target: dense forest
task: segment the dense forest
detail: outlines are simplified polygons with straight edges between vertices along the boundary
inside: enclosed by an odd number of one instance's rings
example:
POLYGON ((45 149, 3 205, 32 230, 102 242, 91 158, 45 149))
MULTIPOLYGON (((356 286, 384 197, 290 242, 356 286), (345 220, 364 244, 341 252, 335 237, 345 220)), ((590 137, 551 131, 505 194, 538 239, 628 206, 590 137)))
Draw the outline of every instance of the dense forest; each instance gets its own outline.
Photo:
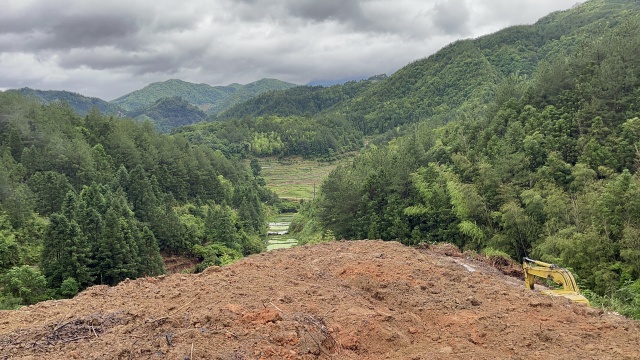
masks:
MULTIPOLYGON (((409 134, 392 141, 388 145, 368 149, 350 165, 339 167, 323 183, 319 201, 305 206, 305 210, 291 227, 310 239, 335 238, 397 240, 410 245, 426 242, 450 242, 468 250, 503 254, 517 260, 527 256, 561 264, 573 270, 582 286, 595 302, 619 305, 618 310, 628 315, 640 317, 640 113, 640 58, 636 55, 640 45, 640 20, 635 16, 608 29, 584 36, 571 54, 561 54, 552 61, 540 63, 530 76, 514 73, 500 82, 487 105, 474 111, 456 110, 455 117, 441 127, 427 121, 413 126, 409 134)), ((602 2, 591 2, 581 6, 589 7, 602 2)))
POLYGON ((328 160, 334 160, 336 155, 361 148, 363 141, 362 134, 343 118, 331 117, 279 116, 273 115, 261 117, 248 117, 224 121, 207 122, 176 129, 172 133, 181 135, 193 142, 206 145, 213 149, 219 150, 228 156, 253 157, 276 156, 280 157, 297 155, 328 160))
POLYGON ((189 125, 201 122, 205 120, 207 115, 201 110, 180 97, 164 97, 145 107, 137 110, 131 111, 127 114, 139 122, 143 122, 147 121, 153 124, 155 128, 163 132, 170 132, 173 128, 183 126, 189 125))
POLYGON ((203 266, 224 264, 245 255, 262 251, 265 244, 261 236, 265 231, 265 203, 273 203, 278 199, 262 186, 264 182, 243 163, 229 159, 219 152, 202 145, 194 145, 182 137, 161 135, 148 123, 138 125, 135 121, 105 116, 96 110, 81 118, 65 103, 41 104, 17 93, 0 93, 0 248, 0 308, 9 308, 51 298, 68 297, 93 284, 115 284, 124 279, 164 273, 164 267, 160 253, 188 255, 199 258, 203 266))

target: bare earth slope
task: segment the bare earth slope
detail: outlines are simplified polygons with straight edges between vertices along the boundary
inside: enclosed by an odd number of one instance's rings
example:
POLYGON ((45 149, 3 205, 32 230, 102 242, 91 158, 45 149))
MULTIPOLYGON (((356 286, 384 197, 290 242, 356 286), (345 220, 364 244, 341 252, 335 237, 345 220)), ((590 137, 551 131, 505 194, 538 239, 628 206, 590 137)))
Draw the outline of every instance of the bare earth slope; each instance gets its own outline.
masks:
POLYGON ((486 265, 462 258, 449 257, 405 247, 397 243, 376 241, 352 241, 300 247, 255 255, 225 268, 211 268, 199 275, 177 275, 126 281, 115 287, 97 286, 88 289, 71 300, 49 301, 15 311, 0 311, 0 358, 51 359, 342 359, 527 359, 542 358, 603 359, 638 359, 640 346, 640 323, 571 303, 563 298, 554 298, 524 290, 521 282, 503 275, 486 265))

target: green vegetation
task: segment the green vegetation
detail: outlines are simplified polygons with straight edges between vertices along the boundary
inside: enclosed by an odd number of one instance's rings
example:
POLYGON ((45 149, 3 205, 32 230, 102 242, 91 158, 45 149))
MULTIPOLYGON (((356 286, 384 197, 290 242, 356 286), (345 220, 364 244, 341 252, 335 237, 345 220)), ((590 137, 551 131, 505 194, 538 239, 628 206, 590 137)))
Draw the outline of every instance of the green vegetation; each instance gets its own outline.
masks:
POLYGON ((66 91, 50 91, 36 90, 28 88, 24 88, 16 90, 7 90, 8 93, 19 93, 27 96, 37 101, 42 104, 59 103, 65 103, 72 107, 76 113, 82 116, 87 115, 94 107, 104 114, 113 114, 120 115, 125 113, 125 110, 117 105, 97 98, 82 96, 84 95, 66 91))
POLYGON ((352 125, 342 118, 334 117, 321 117, 315 118, 295 116, 284 117, 268 116, 269 117, 246 118, 223 121, 208 122, 180 128, 174 130, 174 134, 179 134, 193 142, 206 145, 228 156, 248 157, 252 156, 261 157, 276 156, 281 157, 298 156, 318 158, 326 160, 334 160, 338 154, 359 149, 362 145, 362 136, 352 125))
POLYGON ((142 122, 149 121, 158 129, 164 132, 168 132, 177 127, 198 123, 204 121, 209 113, 214 115, 234 105, 266 92, 291 88, 296 85, 272 79, 263 79, 246 85, 234 84, 227 86, 218 86, 214 87, 206 84, 195 84, 179 80, 174 79, 163 82, 153 83, 140 90, 135 91, 110 102, 125 109, 128 115, 142 122))
POLYGON ((263 235, 266 230, 264 203, 273 204, 278 199, 263 186, 242 161, 231 160, 206 146, 192 144, 182 137, 161 135, 148 123, 138 124, 131 120, 108 117, 95 110, 81 118, 65 103, 40 104, 15 92, 0 93, 0 238, 0 307, 11 308, 50 298, 68 297, 93 284, 115 284, 126 278, 162 274, 164 270, 160 252, 198 256, 207 264, 225 264, 242 256, 265 250, 263 235))
POLYGON ((217 115, 215 119, 220 120, 238 119, 248 117, 258 117, 272 115, 280 117, 301 116, 312 116, 326 110, 339 103, 353 98, 371 87, 375 81, 351 81, 341 85, 337 85, 326 88, 321 86, 301 86, 289 89, 261 94, 250 100, 236 105, 217 115))
POLYGON ((159 130, 163 132, 169 132, 174 128, 202 122, 206 119, 206 114, 198 108, 179 97, 170 97, 166 98, 162 98, 142 109, 132 111, 128 114, 140 122, 149 121, 159 130))
POLYGON ((234 105, 242 102, 262 93, 274 90, 281 90, 295 87, 296 85, 273 79, 263 79, 246 85, 234 84, 226 86, 212 86, 205 84, 196 84, 175 79, 154 83, 110 102, 128 111, 136 111, 144 108, 163 98, 180 97, 191 104, 210 114, 217 114, 234 105))

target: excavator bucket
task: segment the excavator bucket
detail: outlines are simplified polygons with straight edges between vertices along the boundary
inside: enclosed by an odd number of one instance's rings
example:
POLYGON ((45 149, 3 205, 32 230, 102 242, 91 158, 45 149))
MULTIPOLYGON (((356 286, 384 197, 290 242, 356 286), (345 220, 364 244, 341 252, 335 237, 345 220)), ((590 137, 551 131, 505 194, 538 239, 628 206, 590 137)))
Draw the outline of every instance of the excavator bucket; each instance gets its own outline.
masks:
POLYGON ((541 293, 554 296, 562 296, 571 300, 577 303, 589 305, 588 299, 581 295, 573 275, 567 270, 556 265, 535 260, 525 257, 523 262, 523 266, 526 288, 532 290, 534 286, 535 277, 545 278, 553 281, 562 286, 563 290, 545 290, 541 293))
POLYGON ((559 290, 543 290, 545 291, 541 291, 541 293, 553 296, 561 296, 569 299, 573 301, 574 302, 587 305, 591 305, 590 304, 587 298, 582 295, 578 293, 573 291, 559 290))

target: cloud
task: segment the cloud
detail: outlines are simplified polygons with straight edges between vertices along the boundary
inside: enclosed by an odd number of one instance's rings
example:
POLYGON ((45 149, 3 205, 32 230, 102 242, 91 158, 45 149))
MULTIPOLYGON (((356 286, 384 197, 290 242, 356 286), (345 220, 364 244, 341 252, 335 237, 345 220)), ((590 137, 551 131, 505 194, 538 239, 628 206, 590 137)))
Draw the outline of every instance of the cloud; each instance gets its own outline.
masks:
POLYGON ((513 24, 531 23, 550 11, 571 7, 575 0, 398 0, 392 2, 384 0, 173 0, 108 0, 5 0, 0 15, 0 87, 9 88, 26 86, 45 89, 64 89, 111 100, 150 82, 178 78, 188 81, 218 85, 236 82, 245 83, 268 77, 303 84, 313 79, 361 78, 380 73, 391 73, 410 62, 425 57, 459 37, 475 37, 513 24))
POLYGON ((470 17, 469 11, 464 0, 446 0, 436 4, 433 11, 433 16, 432 18, 435 25, 446 34, 465 35, 469 34, 468 24, 470 17))
POLYGON ((293 2, 290 6, 291 14, 300 17, 315 21, 338 20, 347 22, 360 20, 363 16, 359 0, 325 0, 321 1, 309 0, 300 0, 293 2))

